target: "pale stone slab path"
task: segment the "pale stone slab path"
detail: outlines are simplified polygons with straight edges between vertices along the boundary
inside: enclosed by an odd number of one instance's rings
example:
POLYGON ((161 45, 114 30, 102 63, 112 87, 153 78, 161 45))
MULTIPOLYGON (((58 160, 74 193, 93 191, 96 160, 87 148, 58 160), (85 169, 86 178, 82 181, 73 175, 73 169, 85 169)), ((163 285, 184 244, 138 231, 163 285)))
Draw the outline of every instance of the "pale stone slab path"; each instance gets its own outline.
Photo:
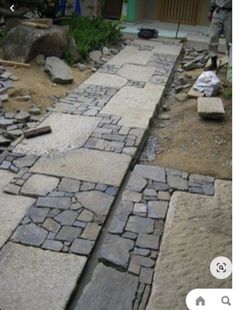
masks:
MULTIPOLYGON (((0 157, 0 169, 10 169, 16 173, 6 191, 15 195, 26 195, 38 198, 29 210, 25 206, 23 217, 19 218, 9 236, 11 241, 5 245, 1 255, 0 267, 4 269, 1 292, 4 296, 2 309, 64 309, 83 268, 93 249, 131 162, 140 148, 152 117, 157 109, 169 78, 181 49, 182 45, 140 40, 132 46, 128 46, 85 82, 62 99, 50 109, 50 113, 40 126, 50 125, 53 129, 51 134, 20 142, 13 151, 23 152, 24 157, 13 152, 0 157), (167 49, 175 49, 170 54, 167 49), (6 290, 11 292, 8 297, 6 290)), ((169 199, 161 191, 168 190, 169 186, 166 182, 166 171, 157 169, 157 181, 151 180, 146 189, 146 193, 136 193, 129 189, 124 194, 126 208, 114 224, 113 232, 123 230, 123 217, 128 220, 126 233, 120 238, 115 238, 118 246, 126 245, 120 251, 110 239, 107 245, 108 251, 110 242, 113 250, 107 255, 107 251, 103 252, 103 261, 122 259, 127 269, 130 248, 134 250, 132 263, 127 273, 119 273, 100 265, 93 275, 93 279, 101 278, 103 285, 93 286, 94 292, 98 293, 100 310, 106 303, 98 291, 111 286, 106 276, 111 274, 112 290, 116 292, 109 304, 112 309, 130 310, 134 299, 137 306, 142 297, 140 308, 146 304, 150 291, 154 265, 159 244, 159 237, 155 238, 150 233, 158 234, 158 230, 162 228, 161 220, 166 216, 167 203, 148 205, 146 199, 155 200, 157 188, 162 199, 169 199), (133 213, 132 206, 135 202, 133 213)), ((213 180, 205 190, 201 182, 195 189, 194 182, 190 190, 213 192, 213 180)), ((148 181, 140 175, 145 168, 139 169, 138 187, 142 192, 148 181)), ((176 178, 171 179, 171 187, 175 189, 179 180, 185 183, 180 171, 176 178)), ((86 297, 82 298, 85 310, 88 304, 86 297)))
POLYGON ((71 254, 71 255, 47 251, 31 247, 27 247, 9 242, 0 253, 0 308, 8 310, 18 309, 33 310, 49 310, 53 309, 60 310, 64 310, 71 293, 75 286, 78 278, 86 262, 86 258, 71 254))
POLYGON ((231 288, 231 277, 225 280, 219 280, 214 278, 210 273, 209 267, 212 260, 218 256, 224 256, 231 259, 232 243, 232 190, 230 181, 215 180, 215 196, 211 197, 179 192, 174 193, 171 199, 162 242, 159 258, 156 265, 152 293, 146 310, 153 310, 158 309, 165 310, 174 309, 179 310, 186 309, 185 298, 188 292, 195 288, 231 288))
POLYGON ((36 163, 30 170, 32 172, 47 174, 55 176, 68 177, 88 181, 112 185, 119 186, 127 170, 131 160, 130 156, 112 153, 81 149, 67 153, 66 156, 62 156, 57 158, 50 159, 40 158, 36 163))
POLYGON ((13 174, 7 171, 0 170, 0 215, 1 213, 0 220, 0 249, 11 235, 27 211, 35 200, 27 197, 14 196, 3 193, 4 187, 12 180, 13 174))
POLYGON ((140 88, 126 87, 122 88, 110 101, 107 105, 103 108, 102 113, 110 114, 114 114, 118 115, 122 117, 119 123, 121 125, 133 127, 147 128, 150 120, 154 113, 156 107, 159 102, 164 90, 164 86, 155 85, 151 84, 147 84, 144 88, 140 88))
POLYGON ((25 139, 15 148, 15 152, 26 154, 48 155, 52 153, 59 152, 65 152, 70 150, 76 148, 83 146, 86 141, 93 131, 97 126, 99 124, 100 118, 95 118, 83 116, 76 115, 72 115, 60 113, 52 113, 41 123, 40 127, 51 126, 53 132, 44 136, 39 136, 32 139, 25 139))

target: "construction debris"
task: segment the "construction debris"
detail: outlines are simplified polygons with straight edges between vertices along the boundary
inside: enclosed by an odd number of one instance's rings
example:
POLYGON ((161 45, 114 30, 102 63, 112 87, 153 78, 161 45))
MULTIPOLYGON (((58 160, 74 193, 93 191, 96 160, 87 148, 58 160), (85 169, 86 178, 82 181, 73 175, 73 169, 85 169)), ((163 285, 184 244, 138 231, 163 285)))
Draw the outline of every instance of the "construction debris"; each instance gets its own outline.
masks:
POLYGON ((225 114, 225 112, 222 100, 220 99, 222 98, 198 98, 198 113, 202 118, 211 119, 220 119, 224 118, 225 114))
POLYGON ((43 126, 45 127, 40 127, 33 129, 26 130, 24 133, 24 137, 28 139, 31 138, 42 135, 48 134, 52 132, 52 130, 50 126, 43 126))

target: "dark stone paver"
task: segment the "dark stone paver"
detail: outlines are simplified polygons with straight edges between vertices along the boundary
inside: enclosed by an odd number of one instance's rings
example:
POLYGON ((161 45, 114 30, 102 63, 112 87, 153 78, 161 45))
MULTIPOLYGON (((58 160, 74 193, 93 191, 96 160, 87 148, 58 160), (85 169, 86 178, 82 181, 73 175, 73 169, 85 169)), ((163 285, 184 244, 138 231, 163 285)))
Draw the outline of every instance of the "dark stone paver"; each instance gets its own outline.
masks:
POLYGON ((72 242, 74 240, 81 234, 81 229, 79 227, 63 226, 59 232, 57 234, 55 238, 57 240, 72 242))
POLYGON ((102 264, 98 264, 95 270, 91 280, 84 290, 80 298, 76 307, 76 310, 102 310, 107 309, 124 310, 128 310, 132 309, 132 304, 134 300, 138 284, 138 278, 132 275, 125 273, 119 272, 111 268, 107 267, 102 264))
POLYGON ((48 233, 47 232, 45 229, 39 227, 32 223, 28 224, 19 226, 15 232, 12 237, 12 240, 18 242, 30 245, 40 246, 44 241, 46 238, 48 233))
POLYGON ((55 197, 39 197, 36 204, 37 207, 46 207, 60 209, 69 209, 71 205, 71 201, 70 198, 66 198, 60 197, 61 198, 55 197))
POLYGON ((149 233, 153 233, 154 227, 154 222, 152 219, 140 217, 138 216, 130 216, 125 229, 128 231, 136 233, 144 233, 148 234, 149 233))
POLYGON ((94 245, 94 241, 87 240, 83 239, 75 239, 70 249, 72 253, 75 253, 81 255, 89 255, 94 245))

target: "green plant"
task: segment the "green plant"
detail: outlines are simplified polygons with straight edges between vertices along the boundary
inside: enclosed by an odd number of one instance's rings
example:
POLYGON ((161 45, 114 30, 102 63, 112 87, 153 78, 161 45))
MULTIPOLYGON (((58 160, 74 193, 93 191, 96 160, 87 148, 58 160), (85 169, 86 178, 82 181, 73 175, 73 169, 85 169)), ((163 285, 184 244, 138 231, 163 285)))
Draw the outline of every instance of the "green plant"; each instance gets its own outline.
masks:
POLYGON ((122 37, 122 31, 121 33, 122 27, 120 23, 121 22, 117 22, 106 20, 100 17, 93 18, 87 17, 74 17, 69 21, 70 31, 71 35, 73 36, 76 42, 79 54, 84 58, 88 55, 89 52, 96 49, 100 49, 103 46, 110 46, 117 45, 120 41, 122 37))
POLYGON ((229 87, 225 90, 223 94, 226 99, 228 99, 232 98, 232 87, 231 86, 229 87))
POLYGON ((74 61, 72 57, 69 49, 67 48, 64 53, 64 58, 68 65, 69 64, 71 67, 74 63, 74 61))
POLYGON ((5 40, 7 34, 7 30, 4 29, 0 29, 0 48, 2 46, 5 40))

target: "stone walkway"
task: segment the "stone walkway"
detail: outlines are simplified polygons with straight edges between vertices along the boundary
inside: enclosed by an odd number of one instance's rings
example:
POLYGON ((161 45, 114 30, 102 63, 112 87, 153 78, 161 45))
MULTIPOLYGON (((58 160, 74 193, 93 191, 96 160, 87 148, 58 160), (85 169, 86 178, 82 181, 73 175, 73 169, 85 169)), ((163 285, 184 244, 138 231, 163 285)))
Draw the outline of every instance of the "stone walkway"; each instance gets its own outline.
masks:
MULTIPOLYGON (((181 51, 182 46, 176 43, 135 40, 132 46, 128 46, 81 85, 53 107, 40 126, 49 125, 53 128, 51 134, 28 140, 18 141, 13 151, 0 154, 0 187, 1 191, 0 206, 1 213, 0 226, 0 308, 5 310, 12 309, 65 309, 65 308, 94 247, 129 168, 142 144, 150 122, 158 106, 175 63, 181 51)), ((99 254, 99 263, 78 302, 77 309, 120 309, 124 310, 145 308, 151 292, 155 264, 157 260, 161 237, 171 196, 176 190, 207 195, 214 195, 214 179, 162 168, 141 166, 137 165, 130 178, 99 254), (109 291, 113 292, 111 300, 109 291)))

